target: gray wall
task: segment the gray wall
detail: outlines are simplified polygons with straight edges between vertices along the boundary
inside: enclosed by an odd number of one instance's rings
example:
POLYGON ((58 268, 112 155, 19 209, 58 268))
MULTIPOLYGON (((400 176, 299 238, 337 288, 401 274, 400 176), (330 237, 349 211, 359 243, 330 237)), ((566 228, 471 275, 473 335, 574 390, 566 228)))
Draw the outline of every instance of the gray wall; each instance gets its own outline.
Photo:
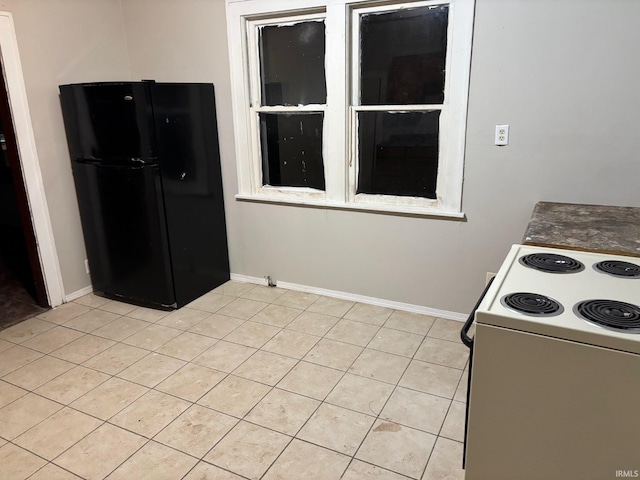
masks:
MULTIPOLYGON (((486 272, 496 270, 510 245, 520 241, 533 206, 539 200, 640 206, 637 184, 640 173, 637 151, 640 71, 636 51, 640 41, 640 2, 629 0, 598 2, 590 0, 477 0, 470 93, 463 208, 467 221, 458 221, 238 202, 234 200, 237 184, 231 114, 229 72, 223 0, 186 0, 179 3, 167 0, 121 0, 131 79, 153 78, 159 81, 207 81, 216 85, 231 264, 233 273, 279 280, 459 312, 469 311, 484 282, 486 272), (498 122, 511 124, 511 145, 501 148, 493 146, 493 129, 498 122)), ((36 65, 52 53, 29 38, 43 21, 32 12, 16 23, 34 123, 39 122, 33 110, 48 112, 44 121, 54 132, 49 137, 41 124, 36 132, 50 205, 60 251, 67 293, 78 288, 77 266, 85 256, 68 251, 57 232, 66 232, 66 240, 77 246, 81 240, 66 154, 54 91, 62 73, 67 81, 93 80, 99 72, 106 79, 130 74, 116 56, 121 52, 122 26, 114 19, 107 22, 112 41, 94 44, 106 59, 102 71, 96 72, 85 63, 77 71, 49 71, 38 81, 36 65), (55 172, 64 186, 56 185, 55 172)), ((0 3, 67 6, 74 4, 91 5, 97 18, 118 2, 22 1, 0 3)), ((60 43, 59 61, 73 65, 87 58, 84 45, 60 43)), ((55 31, 70 28, 71 21, 58 13, 55 31)))
POLYGON ((65 292, 72 293, 91 284, 84 267, 85 252, 58 95, 58 85, 86 81, 130 79, 120 0, 87 1, 83 0, 14 0, 0 2, 0 10, 12 12, 38 155, 65 292))

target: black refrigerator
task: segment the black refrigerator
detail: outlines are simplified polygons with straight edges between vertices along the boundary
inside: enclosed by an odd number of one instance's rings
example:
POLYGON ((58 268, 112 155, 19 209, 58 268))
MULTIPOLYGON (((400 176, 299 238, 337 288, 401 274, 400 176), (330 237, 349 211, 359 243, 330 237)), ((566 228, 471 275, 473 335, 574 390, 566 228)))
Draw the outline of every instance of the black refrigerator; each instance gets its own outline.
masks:
POLYGON ((109 82, 60 86, 60 97, 85 242, 94 292, 105 297, 140 305, 164 309, 179 308, 228 280, 230 276, 214 93, 213 85, 192 83, 161 83, 143 81, 139 82, 109 82))

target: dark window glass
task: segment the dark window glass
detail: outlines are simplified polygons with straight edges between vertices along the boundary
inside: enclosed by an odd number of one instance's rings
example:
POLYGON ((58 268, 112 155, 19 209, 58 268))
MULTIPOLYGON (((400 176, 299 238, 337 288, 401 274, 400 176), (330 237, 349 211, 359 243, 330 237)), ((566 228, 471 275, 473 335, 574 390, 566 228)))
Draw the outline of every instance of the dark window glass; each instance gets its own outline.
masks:
POLYGON ((412 196, 436 199, 436 181, 438 166, 439 111, 398 113, 388 112, 358 112, 359 167, 357 193, 394 195, 399 196, 412 196))
POLYGON ((361 16, 361 105, 439 104, 444 102, 445 65, 448 17, 448 6, 438 6, 402 10, 379 14, 365 14, 361 16))
POLYGON ((319 113, 306 113, 294 114, 282 113, 274 114, 260 113, 260 126, 262 157, 263 185, 302 187, 309 187, 321 190, 325 190, 325 184, 322 151, 323 114, 319 113))
POLYGON ((310 21, 288 26, 265 26, 260 29, 261 86, 262 92, 262 105, 269 106, 279 105, 320 104, 326 103, 325 61, 325 22, 310 21))

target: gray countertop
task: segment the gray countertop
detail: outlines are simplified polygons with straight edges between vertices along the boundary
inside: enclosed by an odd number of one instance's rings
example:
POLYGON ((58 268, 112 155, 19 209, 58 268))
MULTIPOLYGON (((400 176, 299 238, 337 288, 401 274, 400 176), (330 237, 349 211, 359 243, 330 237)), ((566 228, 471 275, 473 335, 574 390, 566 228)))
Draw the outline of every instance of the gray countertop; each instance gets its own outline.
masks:
POLYGON ((546 202, 538 202, 535 207, 523 240, 523 244, 614 254, 635 256, 640 257, 640 208, 611 206, 573 204, 546 202))

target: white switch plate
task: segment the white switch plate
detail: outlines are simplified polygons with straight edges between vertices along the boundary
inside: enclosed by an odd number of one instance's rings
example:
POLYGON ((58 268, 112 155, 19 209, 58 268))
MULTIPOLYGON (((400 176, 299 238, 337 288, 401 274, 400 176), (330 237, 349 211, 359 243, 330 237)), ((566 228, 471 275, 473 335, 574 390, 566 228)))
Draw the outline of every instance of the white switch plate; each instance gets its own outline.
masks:
POLYGON ((509 125, 496 125, 495 132, 495 145, 499 146, 503 146, 508 145, 509 141, 509 125))

